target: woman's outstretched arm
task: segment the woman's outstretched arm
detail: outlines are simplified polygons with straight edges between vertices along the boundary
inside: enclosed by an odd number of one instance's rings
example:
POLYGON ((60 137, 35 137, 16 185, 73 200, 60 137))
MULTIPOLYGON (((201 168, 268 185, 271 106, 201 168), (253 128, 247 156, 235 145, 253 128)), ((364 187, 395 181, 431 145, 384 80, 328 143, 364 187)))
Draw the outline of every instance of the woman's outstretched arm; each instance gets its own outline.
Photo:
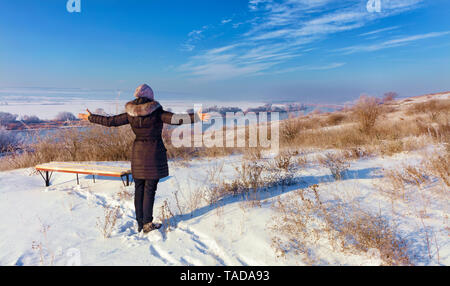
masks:
POLYGON ((101 125, 109 127, 115 127, 125 125, 129 123, 128 119, 128 115, 125 113, 119 115, 113 116, 105 116, 92 114, 89 110, 87 110, 88 114, 79 114, 79 118, 83 120, 87 120, 91 122, 92 123, 101 125))
POLYGON ((195 114, 196 113, 182 114, 175 114, 171 112, 165 111, 163 110, 161 113, 161 119, 164 123, 172 125, 178 125, 195 123, 199 121, 208 121, 210 117, 210 115, 206 113, 202 113, 200 108, 200 110, 195 114))

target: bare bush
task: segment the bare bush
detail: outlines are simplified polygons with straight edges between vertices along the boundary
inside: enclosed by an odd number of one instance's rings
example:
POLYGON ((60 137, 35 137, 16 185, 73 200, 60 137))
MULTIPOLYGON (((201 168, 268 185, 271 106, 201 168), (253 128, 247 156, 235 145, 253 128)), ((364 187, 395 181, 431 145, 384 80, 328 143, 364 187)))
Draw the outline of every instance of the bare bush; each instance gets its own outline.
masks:
POLYGON ((5 127, 1 126, 0 127, 0 152, 4 152, 11 149, 15 149, 19 143, 20 141, 16 133, 11 131, 8 131, 5 127))
POLYGON ((117 197, 121 200, 128 201, 133 200, 134 196, 134 191, 130 190, 126 190, 128 189, 122 186, 120 191, 117 193, 117 197))
POLYGON ((282 125, 281 123, 281 128, 282 132, 280 132, 282 142, 284 142, 291 143, 299 134, 303 127, 300 120, 297 118, 292 118, 285 120, 282 125))
POLYGON ((347 117, 344 113, 340 113, 336 112, 335 113, 331 113, 326 119, 327 126, 328 125, 332 125, 332 126, 341 124, 347 117))
POLYGON ((97 218, 97 227, 100 231, 102 234, 104 238, 109 238, 111 235, 116 225, 117 221, 117 220, 121 215, 120 206, 113 207, 105 204, 104 209, 104 214, 103 218, 97 218))
POLYGON ((436 154, 430 157, 425 163, 428 172, 432 175, 438 178, 448 187, 450 187, 450 153, 446 152, 444 155, 438 154, 436 154))
POLYGON ((240 168, 235 168, 237 175, 236 182, 238 182, 237 184, 241 190, 248 190, 252 189, 256 191, 259 188, 264 186, 261 175, 263 170, 263 166, 255 162, 243 162, 240 168))
POLYGON ((365 96, 361 96, 354 106, 352 110, 356 120, 358 120, 361 129, 364 133, 368 133, 373 130, 376 122, 382 111, 382 107, 380 104, 380 100, 374 97, 365 96))
POLYGON ((244 159, 247 160, 253 161, 262 159, 262 149, 259 147, 249 147, 244 149, 244 159))
POLYGON ((319 156, 318 158, 318 162, 323 166, 329 169, 330 170, 332 175, 335 180, 341 180, 344 174, 350 166, 350 165, 345 155, 345 154, 339 152, 337 153, 336 153, 329 152, 324 155, 319 156))
POLYGON ((385 103, 389 103, 395 100, 398 96, 399 95, 395 92, 385 92, 383 96, 382 103, 387 104, 385 103))
POLYGON ((293 153, 289 151, 282 151, 284 152, 280 152, 274 159, 274 165, 278 168, 287 171, 290 169, 292 162, 293 153))
POLYGON ((298 167, 305 167, 308 163, 307 153, 305 151, 301 150, 300 151, 296 151, 294 154, 296 157, 295 163, 296 163, 298 167))
POLYGON ((167 200, 164 200, 163 204, 160 209, 160 213, 159 217, 164 227, 165 232, 169 232, 175 225, 175 223, 176 223, 174 219, 175 215, 174 214, 170 208, 168 203, 167 200))

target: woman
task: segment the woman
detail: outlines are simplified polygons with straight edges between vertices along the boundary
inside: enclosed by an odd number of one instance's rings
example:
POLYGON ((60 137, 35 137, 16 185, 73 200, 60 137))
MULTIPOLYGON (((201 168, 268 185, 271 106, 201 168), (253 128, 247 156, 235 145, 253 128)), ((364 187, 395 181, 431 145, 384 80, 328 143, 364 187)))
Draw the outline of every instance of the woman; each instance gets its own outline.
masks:
POLYGON ((109 127, 130 124, 132 129, 136 136, 132 149, 131 164, 132 173, 135 183, 135 206, 136 218, 138 225, 138 232, 144 231, 146 233, 158 228, 162 225, 153 223, 153 209, 155 194, 159 180, 169 175, 167 160, 166 149, 162 140, 162 135, 163 123, 174 125, 178 125, 196 122, 198 119, 204 121, 209 120, 210 115, 203 113, 199 110, 197 114, 175 114, 163 110, 162 106, 158 102, 154 100, 154 95, 152 90, 148 85, 144 84, 137 88, 134 95, 136 99, 127 103, 125 106, 126 113, 114 116, 104 116, 91 114, 87 109, 88 114, 79 114, 79 118, 83 120, 87 120, 93 123, 109 127))

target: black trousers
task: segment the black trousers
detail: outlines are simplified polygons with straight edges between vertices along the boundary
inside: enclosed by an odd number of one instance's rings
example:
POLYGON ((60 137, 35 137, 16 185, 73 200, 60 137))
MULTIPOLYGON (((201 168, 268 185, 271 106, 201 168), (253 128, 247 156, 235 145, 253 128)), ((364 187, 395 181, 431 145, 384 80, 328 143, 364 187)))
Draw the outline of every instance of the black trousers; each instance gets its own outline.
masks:
POLYGON ((136 219, 139 225, 143 226, 142 225, 153 221, 153 208, 157 186, 159 179, 135 179, 135 205, 136 219))

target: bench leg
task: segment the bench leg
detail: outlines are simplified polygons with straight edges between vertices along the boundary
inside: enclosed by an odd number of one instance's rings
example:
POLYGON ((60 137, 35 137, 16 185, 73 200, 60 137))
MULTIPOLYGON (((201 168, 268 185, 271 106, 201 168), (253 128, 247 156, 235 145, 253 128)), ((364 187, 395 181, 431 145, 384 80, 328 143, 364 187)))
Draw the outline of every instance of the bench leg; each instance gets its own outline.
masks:
POLYGON ((124 186, 130 186, 130 177, 128 176, 130 176, 128 173, 127 175, 123 175, 120 177, 124 186), (124 180, 124 176, 126 176, 125 182, 124 180))
POLYGON ((77 185, 79 185, 79 176, 80 175, 76 174, 77 180, 77 185))
POLYGON ((95 175, 93 175, 93 181, 95 184, 95 175))
POLYGON ((49 173, 50 172, 46 171, 45 180, 46 187, 50 186, 50 182, 49 173))
POLYGON ((39 169, 38 171, 39 173, 44 180, 46 188, 47 187, 51 186, 50 185, 50 184, 51 177, 53 173, 52 171, 49 175, 49 171, 45 171, 45 177, 39 169))

